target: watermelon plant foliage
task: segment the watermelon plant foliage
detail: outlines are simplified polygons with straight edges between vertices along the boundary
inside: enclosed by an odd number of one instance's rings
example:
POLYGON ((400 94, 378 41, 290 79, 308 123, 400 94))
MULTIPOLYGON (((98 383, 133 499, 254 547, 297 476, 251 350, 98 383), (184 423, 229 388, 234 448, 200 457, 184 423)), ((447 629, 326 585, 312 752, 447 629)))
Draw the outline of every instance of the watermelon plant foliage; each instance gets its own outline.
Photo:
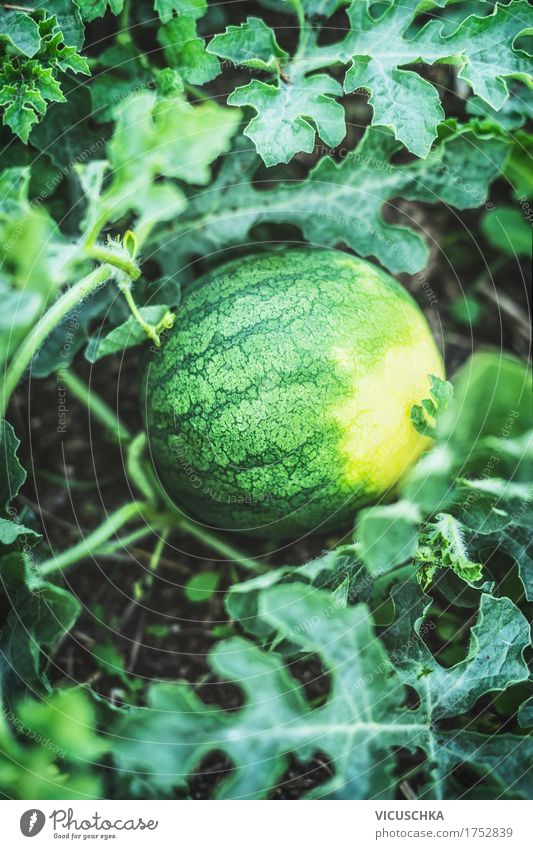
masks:
MULTIPOLYGON (((532 215, 531 5, 524 0, 472 4, 410 0, 263 0, 242 4, 186 0, 41 0, 0 8, 0 96, 2 156, 0 175, 0 678, 0 794, 16 799, 145 798, 307 798, 362 799, 533 798, 531 619, 533 596, 533 438, 531 345, 525 294, 532 215), (428 374, 428 395, 406 412, 413 428, 435 442, 387 497, 350 513, 342 530, 285 544, 230 535, 199 524, 168 500, 153 469, 139 405, 143 367, 180 323, 182 302, 207 273, 215 282, 222 263, 273 251, 289 277, 298 275, 296 244, 366 259, 400 278, 425 313, 444 355, 448 379, 428 374)), ((277 331, 290 342, 292 311, 284 311, 277 331)))

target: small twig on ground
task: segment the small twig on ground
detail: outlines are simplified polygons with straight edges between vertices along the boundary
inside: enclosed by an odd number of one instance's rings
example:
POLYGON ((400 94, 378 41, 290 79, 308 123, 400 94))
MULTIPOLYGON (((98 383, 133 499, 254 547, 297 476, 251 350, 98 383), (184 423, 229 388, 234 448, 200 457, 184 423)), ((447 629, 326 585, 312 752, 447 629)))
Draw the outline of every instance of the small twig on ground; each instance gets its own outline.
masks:
POLYGON ((413 801, 417 800, 417 796, 413 789, 407 780, 403 780, 399 786, 406 799, 413 801))
POLYGON ((131 650, 127 669, 129 673, 132 673, 137 661, 142 644, 142 638, 144 631, 146 615, 144 609, 139 618, 139 620, 131 650))

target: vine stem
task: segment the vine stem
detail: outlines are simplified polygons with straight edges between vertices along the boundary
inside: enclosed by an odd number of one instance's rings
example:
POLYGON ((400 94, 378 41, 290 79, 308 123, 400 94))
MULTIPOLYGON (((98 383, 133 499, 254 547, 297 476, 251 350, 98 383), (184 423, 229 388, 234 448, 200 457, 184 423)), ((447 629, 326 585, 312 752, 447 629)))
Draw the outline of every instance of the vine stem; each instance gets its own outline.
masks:
POLYGON ((55 572, 61 571, 79 561, 97 553, 99 548, 109 540, 123 525, 140 515, 146 506, 144 502, 135 501, 124 505, 113 513, 97 528, 76 545, 59 554, 44 561, 38 566, 40 576, 47 576, 55 572))
POLYGON ((6 370, 2 390, 2 400, 0 408, 0 416, 4 416, 11 396, 17 385, 32 361, 34 354, 50 333, 65 316, 71 311, 74 306, 96 290, 113 277, 116 272, 113 266, 104 263, 64 292, 33 328, 13 358, 6 370))
POLYGON ((119 288, 124 296, 130 310, 132 314, 138 323, 143 329, 147 336, 149 338, 153 341, 156 347, 160 347, 161 341, 159 335, 155 329, 154 326, 145 321, 138 308, 131 292, 131 282, 128 280, 119 282, 119 288))
POLYGON ((117 36, 117 41, 122 44, 126 44, 131 43, 132 39, 129 29, 129 0, 125 0, 122 11, 119 18, 119 32, 117 36))
POLYGON ((151 572, 155 572, 158 568, 159 562, 168 538, 169 532, 170 532, 167 527, 161 534, 157 541, 151 556, 149 564, 149 568, 151 572))
POLYGON ((115 552, 128 549, 128 547, 137 542, 152 534, 155 528, 152 526, 147 525, 134 530, 130 533, 116 539, 100 547, 97 553, 99 557, 112 556, 115 552))
POLYGON ((250 571, 258 573, 263 573, 264 569, 254 560, 246 556, 229 544, 225 542, 217 536, 186 517, 182 513, 177 520, 177 525, 190 536, 194 537, 208 547, 222 556, 224 559, 232 561, 250 571))
POLYGON ((58 374, 72 394, 87 407, 88 411, 105 426, 109 433, 113 435, 115 441, 119 442, 129 442, 131 439, 131 434, 112 410, 102 399, 73 372, 69 370, 58 372, 58 374))
POLYGON ((132 453, 134 457, 134 465, 142 474, 142 480, 137 484, 143 494, 151 493, 152 499, 157 496, 166 509, 165 514, 160 515, 160 522, 166 523, 171 528, 181 529, 187 534, 197 539, 207 547, 221 555, 225 560, 229 560, 252 572, 263 573, 264 570, 260 564, 217 536, 187 517, 172 501, 162 486, 153 468, 142 469, 142 456, 147 446, 147 438, 145 433, 141 432, 132 443, 136 450, 132 453), (164 515, 168 517, 165 521, 164 515))
POLYGON ((169 528, 165 528, 161 534, 156 543, 149 562, 149 572, 144 575, 142 580, 138 582, 134 585, 134 591, 140 599, 146 591, 147 592, 152 588, 154 575, 157 570, 170 530, 169 528))
POLYGON ((137 264, 128 256, 121 256, 118 251, 109 249, 103 246, 98 245, 90 246, 85 249, 85 255, 90 258, 102 263, 107 263, 117 268, 122 271, 132 280, 137 280, 140 276, 141 272, 137 264))

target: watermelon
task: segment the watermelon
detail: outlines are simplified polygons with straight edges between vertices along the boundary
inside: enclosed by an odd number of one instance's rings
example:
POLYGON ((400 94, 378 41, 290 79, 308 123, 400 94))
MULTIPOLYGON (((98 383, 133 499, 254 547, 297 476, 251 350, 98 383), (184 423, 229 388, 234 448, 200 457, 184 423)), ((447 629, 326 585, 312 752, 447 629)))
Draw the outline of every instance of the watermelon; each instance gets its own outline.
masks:
POLYGON ((414 428, 409 417, 412 405, 429 396, 429 373, 443 377, 442 360, 425 318, 417 304, 398 282, 370 263, 341 252, 310 248, 255 255, 232 262, 211 273, 183 300, 175 326, 161 346, 149 356, 144 385, 144 413, 152 454, 159 478, 172 500, 210 527, 282 538, 343 527, 351 518, 356 507, 386 495, 429 444, 414 428))

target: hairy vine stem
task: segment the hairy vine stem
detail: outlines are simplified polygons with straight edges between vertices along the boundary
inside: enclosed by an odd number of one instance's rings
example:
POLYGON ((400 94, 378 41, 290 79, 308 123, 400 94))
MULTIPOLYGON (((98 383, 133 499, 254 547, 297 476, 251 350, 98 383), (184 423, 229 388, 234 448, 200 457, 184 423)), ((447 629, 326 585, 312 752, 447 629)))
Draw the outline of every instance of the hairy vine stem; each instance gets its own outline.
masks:
POLYGON ((103 263, 79 281, 67 289, 43 315, 31 331, 24 342, 16 353, 6 369, 2 389, 0 416, 4 416, 11 396, 26 370, 30 366, 35 353, 48 336, 61 321, 75 306, 111 279, 120 276, 122 280, 126 279, 130 282, 139 278, 141 273, 138 265, 127 252, 107 247, 94 245, 86 249, 85 255, 103 263))
POLYGON ((88 386, 71 370, 66 370, 61 372, 61 378, 74 397, 85 404, 91 414, 103 424, 109 434, 118 442, 129 442, 131 438, 131 434, 125 426, 120 420, 117 414, 88 386))
POLYGON ((75 284, 65 291, 35 325, 7 367, 2 387, 2 396, 0 410, 0 416, 4 416, 11 396, 26 370, 31 364, 33 357, 40 346, 57 325, 73 308, 77 304, 95 291, 114 276, 115 270, 113 266, 106 263, 95 269, 75 284))
POLYGON ((51 557, 40 564, 38 570, 41 576, 47 576, 55 572, 59 572, 83 559, 96 555, 98 550, 112 538, 123 525, 135 518, 139 518, 146 506, 144 502, 134 501, 124 505, 114 512, 110 514, 102 524, 76 545, 56 556, 51 557))

